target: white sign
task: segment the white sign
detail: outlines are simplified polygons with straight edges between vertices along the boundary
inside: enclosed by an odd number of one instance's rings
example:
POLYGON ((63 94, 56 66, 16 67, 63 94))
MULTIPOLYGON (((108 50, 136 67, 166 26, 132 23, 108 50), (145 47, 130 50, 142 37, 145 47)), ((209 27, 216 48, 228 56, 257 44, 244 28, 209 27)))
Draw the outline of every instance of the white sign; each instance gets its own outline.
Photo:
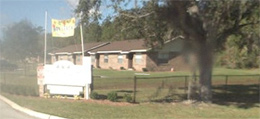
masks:
POLYGON ((74 65, 72 62, 65 60, 58 61, 56 62, 52 65, 45 65, 44 68, 44 77, 43 84, 47 85, 47 89, 49 89, 51 94, 60 94, 77 95, 81 92, 83 92, 83 87, 84 87, 92 83, 92 77, 91 62, 91 58, 89 57, 84 57, 83 60, 83 65, 74 65))
POLYGON ((69 86, 55 85, 47 85, 47 89, 49 89, 50 93, 50 94, 54 94, 69 95, 79 95, 81 91, 82 93, 83 91, 83 87, 77 87, 69 86))

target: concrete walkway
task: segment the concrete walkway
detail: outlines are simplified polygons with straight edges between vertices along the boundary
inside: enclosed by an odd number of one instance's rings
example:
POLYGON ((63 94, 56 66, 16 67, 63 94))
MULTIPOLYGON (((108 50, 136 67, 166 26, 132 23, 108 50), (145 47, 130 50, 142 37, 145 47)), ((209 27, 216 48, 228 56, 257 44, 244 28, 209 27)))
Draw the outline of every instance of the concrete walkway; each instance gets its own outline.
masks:
POLYGON ((0 96, 0 118, 3 119, 67 119, 65 118, 59 117, 51 115, 38 112, 30 110, 26 108, 20 106, 13 102, 1 95, 0 96))

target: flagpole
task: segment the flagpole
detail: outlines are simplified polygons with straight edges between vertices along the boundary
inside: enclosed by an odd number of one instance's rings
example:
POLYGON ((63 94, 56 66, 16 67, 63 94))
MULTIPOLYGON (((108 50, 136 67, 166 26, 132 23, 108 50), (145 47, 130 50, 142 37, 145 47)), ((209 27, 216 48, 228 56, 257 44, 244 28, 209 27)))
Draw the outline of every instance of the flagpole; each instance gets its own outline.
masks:
POLYGON ((81 21, 82 21, 80 17, 81 22, 80 20, 80 29, 81 39, 82 53, 82 64, 83 66, 83 62, 84 52, 84 42, 82 29, 82 25, 81 21))
POLYGON ((46 65, 47 49, 47 11, 45 11, 45 31, 44 44, 44 65, 46 65))

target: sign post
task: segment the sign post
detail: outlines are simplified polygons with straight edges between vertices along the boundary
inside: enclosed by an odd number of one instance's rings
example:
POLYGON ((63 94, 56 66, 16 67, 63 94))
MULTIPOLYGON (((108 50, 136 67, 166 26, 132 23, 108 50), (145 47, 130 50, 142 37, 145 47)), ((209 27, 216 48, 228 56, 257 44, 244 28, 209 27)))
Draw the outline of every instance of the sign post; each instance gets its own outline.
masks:
POLYGON ((42 97, 44 96, 44 83, 43 85, 44 80, 44 76, 43 69, 44 69, 43 65, 38 65, 37 70, 37 82, 39 86, 39 96, 42 97))

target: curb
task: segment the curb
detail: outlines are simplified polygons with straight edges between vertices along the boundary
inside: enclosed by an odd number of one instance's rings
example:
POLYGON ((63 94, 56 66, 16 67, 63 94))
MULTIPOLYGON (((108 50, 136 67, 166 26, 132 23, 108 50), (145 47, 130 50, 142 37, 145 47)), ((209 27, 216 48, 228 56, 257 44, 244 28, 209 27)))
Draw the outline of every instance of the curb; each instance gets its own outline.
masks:
POLYGON ((0 99, 2 100, 16 110, 17 110, 24 113, 28 114, 28 115, 42 119, 67 119, 69 118, 65 118, 51 115, 38 112, 22 107, 8 99, 1 95, 0 94, 0 99))

